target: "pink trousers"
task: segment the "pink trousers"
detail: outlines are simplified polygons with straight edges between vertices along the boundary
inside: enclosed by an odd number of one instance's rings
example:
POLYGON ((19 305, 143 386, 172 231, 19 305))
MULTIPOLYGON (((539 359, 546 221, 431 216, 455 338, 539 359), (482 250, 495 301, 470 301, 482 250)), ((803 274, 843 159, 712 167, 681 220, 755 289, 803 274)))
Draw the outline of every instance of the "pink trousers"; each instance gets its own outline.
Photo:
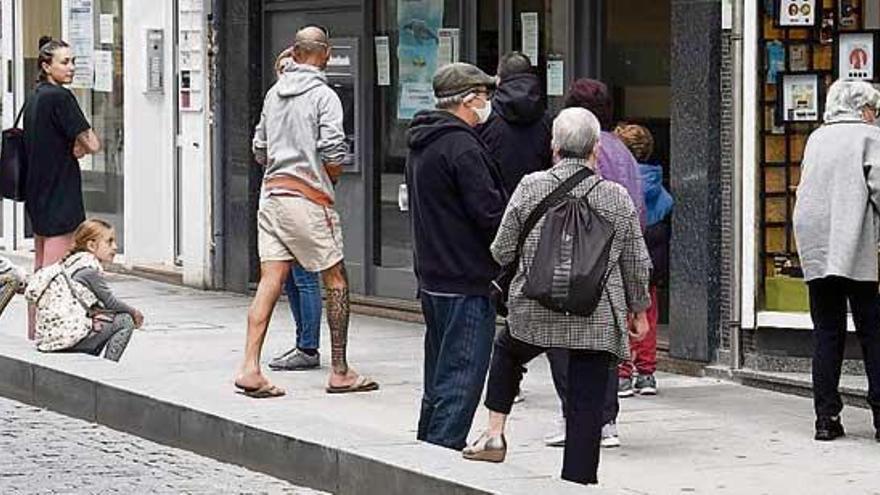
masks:
MULTIPOLYGON (((35 248, 34 267, 35 272, 45 266, 50 265, 62 259, 73 246, 74 237, 72 232, 64 235, 47 237, 36 235, 34 237, 35 248)), ((28 309, 28 337, 31 341, 35 339, 35 308, 31 305, 28 309)))

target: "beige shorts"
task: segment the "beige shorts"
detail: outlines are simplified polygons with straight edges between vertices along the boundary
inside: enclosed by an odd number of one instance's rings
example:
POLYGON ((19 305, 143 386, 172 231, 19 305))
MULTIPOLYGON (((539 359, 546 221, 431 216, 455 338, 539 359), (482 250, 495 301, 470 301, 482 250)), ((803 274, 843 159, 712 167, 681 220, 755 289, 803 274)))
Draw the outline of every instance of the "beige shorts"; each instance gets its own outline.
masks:
POLYGON ((276 261, 295 261, 307 271, 322 271, 330 268, 343 260, 343 242, 339 216, 334 209, 321 206, 301 196, 279 196, 269 197, 262 201, 258 214, 258 249, 261 262, 276 261))

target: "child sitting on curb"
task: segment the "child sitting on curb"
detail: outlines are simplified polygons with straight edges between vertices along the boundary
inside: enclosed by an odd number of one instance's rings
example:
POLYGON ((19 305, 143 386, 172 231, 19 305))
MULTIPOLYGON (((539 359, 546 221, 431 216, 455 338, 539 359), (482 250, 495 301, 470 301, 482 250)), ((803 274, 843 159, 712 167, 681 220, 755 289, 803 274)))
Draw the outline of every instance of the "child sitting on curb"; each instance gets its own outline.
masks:
POLYGON ((74 233, 74 247, 61 261, 37 271, 27 286, 26 298, 37 307, 37 349, 46 352, 80 352, 99 356, 103 350, 106 359, 118 362, 127 346, 133 330, 142 326, 144 318, 141 312, 117 299, 107 285, 104 275, 104 266, 112 262, 116 254, 117 248, 114 229, 109 223, 98 219, 89 219, 82 223, 74 233))

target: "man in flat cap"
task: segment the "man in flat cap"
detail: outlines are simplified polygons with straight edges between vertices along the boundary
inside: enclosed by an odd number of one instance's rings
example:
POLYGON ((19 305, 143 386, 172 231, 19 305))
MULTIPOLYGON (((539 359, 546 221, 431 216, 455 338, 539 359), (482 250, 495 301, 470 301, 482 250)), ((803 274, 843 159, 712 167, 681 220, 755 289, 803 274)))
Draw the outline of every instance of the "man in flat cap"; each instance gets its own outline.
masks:
POLYGON ((453 63, 440 68, 432 80, 437 109, 416 113, 408 132, 409 155, 406 166, 406 179, 414 236, 414 264, 426 326, 424 376, 424 391, 418 430, 418 440, 458 450, 463 448, 481 395, 490 357, 495 325, 495 308, 489 296, 489 287, 499 268, 488 251, 504 212, 506 200, 499 170, 473 127, 486 122, 491 112, 491 96, 494 80, 478 68, 467 63, 453 63))

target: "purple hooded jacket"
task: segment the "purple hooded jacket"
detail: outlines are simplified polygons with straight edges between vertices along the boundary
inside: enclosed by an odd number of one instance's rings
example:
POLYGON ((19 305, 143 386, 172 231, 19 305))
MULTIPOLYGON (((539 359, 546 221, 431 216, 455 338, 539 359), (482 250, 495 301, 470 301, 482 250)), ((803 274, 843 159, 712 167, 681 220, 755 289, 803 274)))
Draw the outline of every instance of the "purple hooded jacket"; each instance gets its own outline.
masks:
POLYGON ((641 183, 639 165, 627 147, 615 134, 603 130, 600 137, 600 149, 598 159, 598 171, 604 179, 620 184, 626 189, 638 212, 641 226, 644 230, 646 223, 646 212, 641 183))

